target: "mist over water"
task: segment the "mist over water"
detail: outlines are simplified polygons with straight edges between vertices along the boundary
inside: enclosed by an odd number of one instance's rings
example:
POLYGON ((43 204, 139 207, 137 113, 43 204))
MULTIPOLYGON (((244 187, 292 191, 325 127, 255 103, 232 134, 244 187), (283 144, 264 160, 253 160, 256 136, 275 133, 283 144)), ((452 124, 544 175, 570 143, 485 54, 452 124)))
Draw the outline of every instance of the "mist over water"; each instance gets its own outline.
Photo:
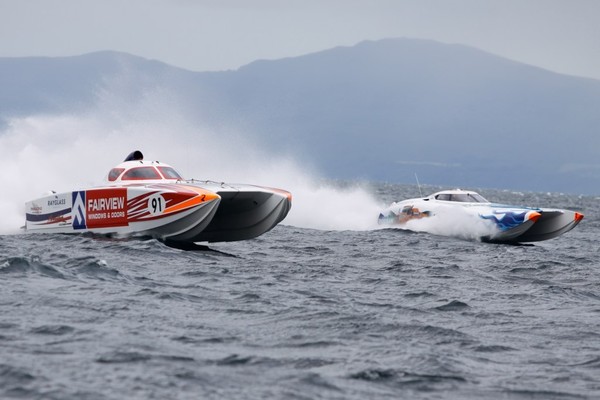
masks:
POLYGON ((161 105, 151 96, 146 101, 136 106, 115 102, 112 108, 104 97, 95 111, 80 115, 38 115, 12 119, 5 130, 0 132, 0 154, 6 167, 0 172, 0 185, 7 190, 0 200, 5 216, 0 223, 0 234, 17 233, 24 222, 24 203, 52 190, 60 192, 101 185, 110 168, 119 163, 132 151, 138 149, 144 153, 145 159, 162 161, 173 166, 186 178, 235 183, 246 183, 279 188, 293 192, 293 207, 284 224, 307 228, 330 230, 363 230, 376 228, 377 213, 382 207, 366 189, 358 185, 343 188, 324 180, 309 166, 297 163, 292 157, 280 154, 268 154, 261 149, 260 144, 252 141, 252 135, 232 130, 218 133, 181 114, 174 104, 161 105))

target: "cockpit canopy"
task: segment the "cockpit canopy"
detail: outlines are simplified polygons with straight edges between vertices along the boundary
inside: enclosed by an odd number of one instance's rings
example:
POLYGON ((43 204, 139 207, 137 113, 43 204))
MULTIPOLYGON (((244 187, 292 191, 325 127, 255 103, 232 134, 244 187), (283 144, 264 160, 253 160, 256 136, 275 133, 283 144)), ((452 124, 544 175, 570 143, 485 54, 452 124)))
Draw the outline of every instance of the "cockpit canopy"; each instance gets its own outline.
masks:
POLYGON ((157 162, 137 160, 138 161, 129 161, 121 163, 109 171, 107 179, 110 182, 118 182, 122 181, 126 182, 146 180, 150 180, 154 181, 159 180, 183 180, 182 176, 171 166, 157 162))
POLYGON ((489 201, 479 194, 475 192, 469 191, 456 190, 454 191, 446 191, 437 193, 431 196, 432 197, 437 200, 444 201, 460 202, 475 203, 489 203, 489 201))

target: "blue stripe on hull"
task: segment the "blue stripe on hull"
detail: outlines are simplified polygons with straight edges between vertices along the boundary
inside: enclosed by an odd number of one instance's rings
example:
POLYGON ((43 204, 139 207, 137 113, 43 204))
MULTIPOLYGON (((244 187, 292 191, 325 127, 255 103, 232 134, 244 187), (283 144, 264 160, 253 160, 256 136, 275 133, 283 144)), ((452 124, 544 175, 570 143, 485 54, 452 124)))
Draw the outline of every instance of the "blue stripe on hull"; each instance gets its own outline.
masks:
POLYGON ((31 222, 40 222, 45 221, 49 219, 56 218, 62 216, 71 212, 71 208, 70 208, 62 210, 51 213, 43 214, 34 214, 26 213, 26 221, 31 222))

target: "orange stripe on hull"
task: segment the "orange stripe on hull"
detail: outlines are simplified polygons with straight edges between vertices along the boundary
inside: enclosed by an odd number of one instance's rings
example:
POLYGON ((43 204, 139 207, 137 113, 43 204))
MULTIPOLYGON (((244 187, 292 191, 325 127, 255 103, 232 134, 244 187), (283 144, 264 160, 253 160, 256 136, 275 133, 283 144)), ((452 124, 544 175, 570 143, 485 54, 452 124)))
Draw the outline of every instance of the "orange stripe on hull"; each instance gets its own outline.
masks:
POLYGON ((165 208, 164 214, 172 213, 196 206, 202 203, 211 201, 221 198, 215 193, 210 191, 195 187, 189 186, 183 186, 187 189, 197 193, 197 195, 189 199, 169 207, 165 208))
POLYGON ((532 211, 527 214, 527 220, 531 220, 534 222, 536 222, 541 216, 542 215, 538 212, 532 211))
POLYGON ((285 196, 291 203, 292 199, 292 194, 289 192, 285 190, 279 189, 278 188, 264 187, 264 188, 272 191, 279 194, 285 196))

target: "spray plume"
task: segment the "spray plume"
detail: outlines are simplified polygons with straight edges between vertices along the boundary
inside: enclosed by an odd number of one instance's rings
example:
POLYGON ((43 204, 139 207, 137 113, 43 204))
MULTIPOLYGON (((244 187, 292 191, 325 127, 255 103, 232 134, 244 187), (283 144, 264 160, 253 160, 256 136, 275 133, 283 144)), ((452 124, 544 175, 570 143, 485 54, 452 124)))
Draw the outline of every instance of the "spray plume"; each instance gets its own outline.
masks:
POLYGON ((374 229, 380 205, 366 190, 358 186, 342 189, 322 182, 316 173, 287 156, 266 154, 251 138, 232 131, 217 135, 180 114, 177 107, 162 104, 155 96, 146 96, 144 101, 135 106, 115 103, 105 99, 93 112, 77 115, 36 115, 9 120, 7 128, 0 132, 0 153, 4 167, 0 172, 0 184, 3 190, 0 206, 5 216, 0 223, 0 234, 17 233, 24 222, 24 203, 52 190, 59 192, 101 185, 108 171, 134 149, 142 150, 146 158, 171 164, 187 178, 255 184, 286 189, 293 193, 292 210, 283 224, 307 228, 331 230, 357 230, 374 229))

